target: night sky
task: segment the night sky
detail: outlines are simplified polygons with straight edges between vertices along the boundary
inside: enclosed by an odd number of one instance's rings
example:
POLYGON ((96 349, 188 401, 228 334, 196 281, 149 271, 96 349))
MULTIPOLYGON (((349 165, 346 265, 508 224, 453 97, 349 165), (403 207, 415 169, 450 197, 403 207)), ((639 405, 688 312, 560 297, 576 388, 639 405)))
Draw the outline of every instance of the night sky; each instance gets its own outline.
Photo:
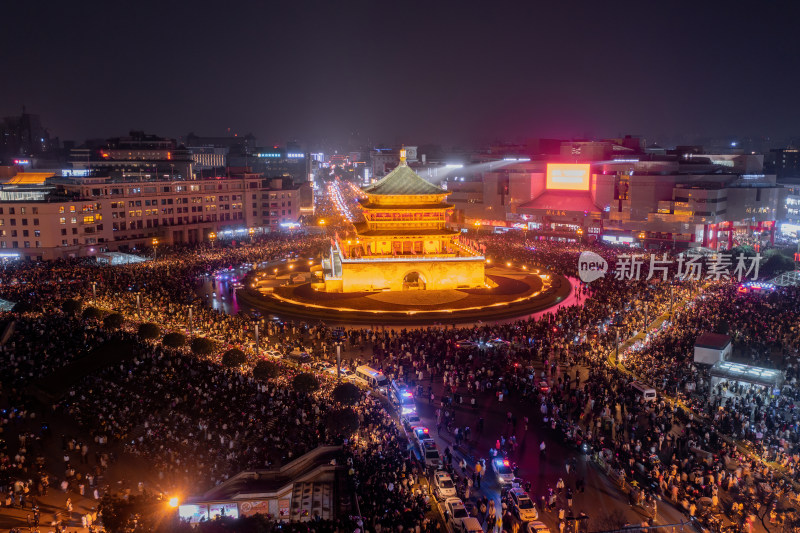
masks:
POLYGON ((716 136, 765 136, 777 138, 800 134, 800 30, 800 2, 565 1, 402 2, 296 1, 276 2, 72 1, 4 1, 0 51, 0 115, 18 114, 23 104, 62 140, 107 137, 138 129, 164 135, 254 133, 262 144, 281 144, 292 138, 321 147, 359 143, 452 144, 533 137, 596 137, 639 133, 651 141, 716 136))

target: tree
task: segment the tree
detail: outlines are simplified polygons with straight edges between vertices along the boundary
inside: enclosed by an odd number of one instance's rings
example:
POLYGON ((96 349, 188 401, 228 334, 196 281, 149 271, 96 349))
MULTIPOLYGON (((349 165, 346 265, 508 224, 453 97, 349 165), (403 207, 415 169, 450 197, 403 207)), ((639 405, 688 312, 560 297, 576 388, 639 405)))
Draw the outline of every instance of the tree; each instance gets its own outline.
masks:
POLYGON ((190 345, 192 352, 196 355, 210 355, 214 352, 216 347, 215 343, 211 339, 204 337, 197 337, 192 340, 190 345))
POLYGON ((293 378, 292 384, 295 391, 306 394, 314 391, 319 388, 319 384, 315 376, 309 373, 300 373, 293 378))
POLYGON ((162 345, 172 348, 179 348, 185 345, 186 341, 186 337, 182 334, 177 332, 172 332, 165 335, 162 340, 162 345))
POLYGON ((81 310, 82 306, 81 302, 75 299, 68 299, 63 302, 61 307, 63 312, 69 315, 73 316, 77 314, 81 310))
POLYGON ((280 369, 278 365, 272 361, 260 360, 256 364, 252 372, 255 378, 264 380, 268 379, 272 379, 276 377, 280 374, 280 369))
POLYGON ((103 316, 103 312, 98 308, 93 306, 89 306, 84 309, 82 315, 83 320, 100 320, 103 316))
POLYGON ((144 323, 139 326, 138 331, 139 338, 151 340, 159 338, 161 335, 161 330, 159 326, 153 323, 144 323))
POLYGON ((357 386, 352 383, 346 382, 338 385, 333 389, 332 394, 334 400, 344 405, 351 406, 357 403, 361 398, 361 391, 357 386))
POLYGON ((759 275, 769 277, 775 276, 785 271, 794 270, 795 265, 793 259, 780 253, 771 253, 762 263, 759 270, 759 275))
POLYGON ((122 314, 118 313, 112 313, 108 315, 103 319, 104 328, 105 327, 108 329, 118 329, 122 326, 124 322, 124 318, 122 314))
POLYGON ((360 427, 360 421, 356 412, 350 408, 345 408, 332 411, 327 414, 325 422, 328 432, 333 435, 339 435, 345 437, 351 436, 360 427))
POLYGON ((237 367, 243 365, 246 361, 246 357, 245 353, 241 350, 237 348, 227 350, 222 357, 222 362, 223 366, 230 368, 237 367))

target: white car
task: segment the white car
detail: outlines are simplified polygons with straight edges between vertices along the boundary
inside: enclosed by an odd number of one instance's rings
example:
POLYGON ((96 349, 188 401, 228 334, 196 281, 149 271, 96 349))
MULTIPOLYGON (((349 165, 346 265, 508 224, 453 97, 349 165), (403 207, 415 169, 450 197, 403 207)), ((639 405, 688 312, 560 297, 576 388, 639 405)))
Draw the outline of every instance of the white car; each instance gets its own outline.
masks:
POLYGON ((266 356, 273 358, 281 358, 282 356, 283 355, 279 352, 275 350, 267 350, 265 353, 266 356))
POLYGON ((401 423, 408 429, 420 425, 421 421, 415 409, 404 408, 401 417, 401 423))
POLYGON ((509 506, 513 514, 514 514, 522 521, 532 521, 538 519, 538 512, 535 506, 527 494, 521 488, 515 488, 510 490, 508 494, 509 506))
POLYGON ((427 467, 431 468, 436 469, 442 468, 442 462, 441 457, 435 445, 432 441, 427 444, 423 444, 420 449, 422 456, 427 467))
POLYGON ((433 479, 433 488, 434 496, 438 499, 445 499, 457 496, 456 488, 452 479, 448 473, 444 471, 435 471, 433 479))
POLYGON ((526 529, 527 533, 550 533, 549 528, 543 523, 539 521, 532 521, 527 523, 526 529))
POLYGON ((499 485, 504 486, 511 485, 514 479, 514 475, 509 460, 501 457, 497 457, 491 461, 492 469, 495 473, 499 485))
POLYGON ((461 529, 461 533, 484 533, 483 528, 477 518, 469 517, 462 520, 461 529))
POLYGON ((421 449, 425 442, 433 442, 433 438, 430 436, 429 429, 423 426, 412 426, 412 437, 415 444, 421 449))
POLYGON ((446 498, 444 505, 447 517, 455 531, 461 530, 464 519, 469 518, 469 515, 461 499, 456 497, 446 498))

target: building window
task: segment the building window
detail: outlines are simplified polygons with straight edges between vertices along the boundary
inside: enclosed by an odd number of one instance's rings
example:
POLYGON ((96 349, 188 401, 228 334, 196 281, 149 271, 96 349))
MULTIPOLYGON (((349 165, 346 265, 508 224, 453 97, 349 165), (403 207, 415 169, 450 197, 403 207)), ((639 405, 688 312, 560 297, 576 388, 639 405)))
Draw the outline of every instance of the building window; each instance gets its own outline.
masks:
POLYGON ((66 224, 66 219, 65 217, 61 217, 60 220, 60 224, 66 224))

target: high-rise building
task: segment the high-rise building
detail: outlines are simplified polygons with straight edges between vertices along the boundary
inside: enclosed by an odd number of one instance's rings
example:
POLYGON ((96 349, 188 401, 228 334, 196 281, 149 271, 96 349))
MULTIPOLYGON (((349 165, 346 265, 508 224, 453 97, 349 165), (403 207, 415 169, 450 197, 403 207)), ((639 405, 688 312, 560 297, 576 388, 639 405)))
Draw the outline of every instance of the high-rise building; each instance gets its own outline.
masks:
POLYGON ((22 115, 4 117, 0 122, 0 163, 13 164, 15 159, 25 159, 49 152, 58 148, 58 139, 51 139, 49 133, 42 125, 38 115, 27 113, 23 107, 22 115))
POLYGON ((800 178, 800 149, 790 147, 770 150, 771 154, 771 162, 774 167, 774 172, 779 181, 788 178, 800 178))

